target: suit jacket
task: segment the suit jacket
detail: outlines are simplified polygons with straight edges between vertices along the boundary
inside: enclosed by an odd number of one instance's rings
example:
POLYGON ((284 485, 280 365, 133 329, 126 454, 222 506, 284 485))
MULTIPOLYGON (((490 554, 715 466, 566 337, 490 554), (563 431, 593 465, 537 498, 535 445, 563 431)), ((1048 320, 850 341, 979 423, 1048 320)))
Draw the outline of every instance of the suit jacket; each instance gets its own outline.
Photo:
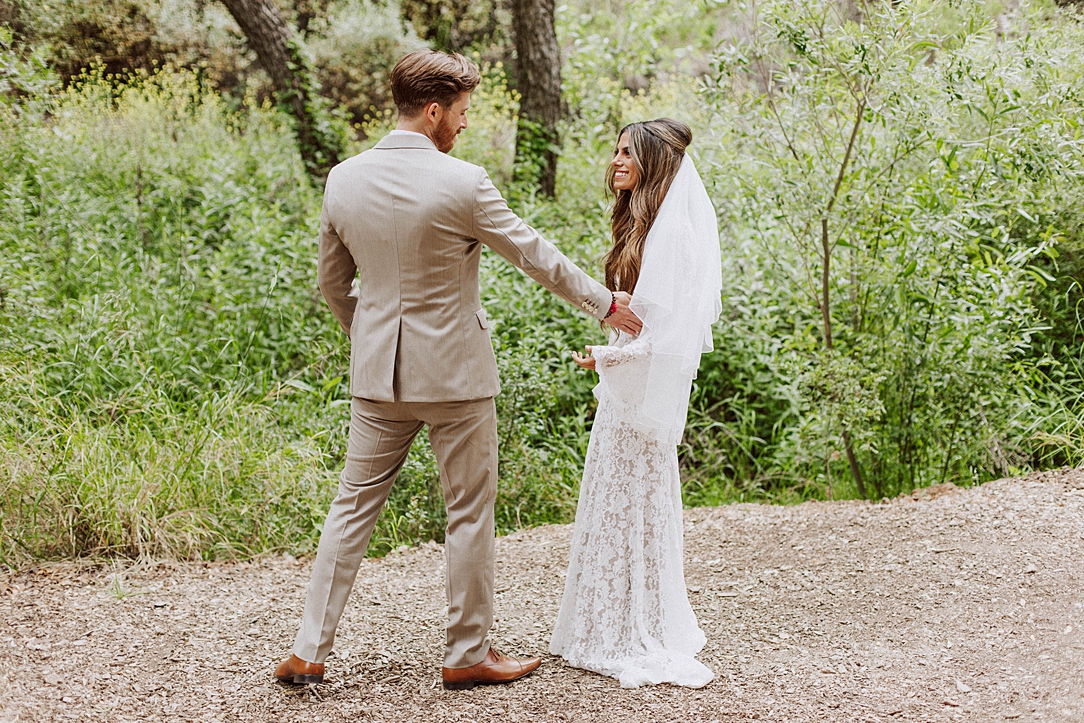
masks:
POLYGON ((547 289, 600 320, 610 308, 611 294, 511 211, 484 169, 440 152, 427 137, 395 134, 385 137, 375 147, 334 167, 327 178, 320 229, 318 280, 324 297, 351 340, 350 385, 352 396, 378 401, 461 401, 495 396, 500 390, 497 369, 479 289, 479 261, 483 243, 518 267, 547 289))

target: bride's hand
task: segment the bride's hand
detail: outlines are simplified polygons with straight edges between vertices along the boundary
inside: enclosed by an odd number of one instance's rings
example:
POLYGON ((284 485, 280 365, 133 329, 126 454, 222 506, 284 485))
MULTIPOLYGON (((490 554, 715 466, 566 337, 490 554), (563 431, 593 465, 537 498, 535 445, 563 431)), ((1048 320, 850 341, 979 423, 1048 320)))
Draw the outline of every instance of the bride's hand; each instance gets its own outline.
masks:
POLYGON ((575 351, 572 352, 573 361, 579 366, 585 369, 595 370, 596 366, 596 360, 591 356, 592 348, 591 346, 585 346, 585 354, 581 355, 579 352, 575 351))

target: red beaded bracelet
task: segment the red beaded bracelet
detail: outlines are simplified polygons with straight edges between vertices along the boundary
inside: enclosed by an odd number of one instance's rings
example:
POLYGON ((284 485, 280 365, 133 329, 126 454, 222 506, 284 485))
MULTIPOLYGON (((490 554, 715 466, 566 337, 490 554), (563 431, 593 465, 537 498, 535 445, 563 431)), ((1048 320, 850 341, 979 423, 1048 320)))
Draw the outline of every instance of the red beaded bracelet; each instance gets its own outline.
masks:
POLYGON ((612 293, 612 302, 610 307, 607 313, 603 318, 604 320, 608 318, 617 311, 618 306, 616 300, 616 295, 612 293))

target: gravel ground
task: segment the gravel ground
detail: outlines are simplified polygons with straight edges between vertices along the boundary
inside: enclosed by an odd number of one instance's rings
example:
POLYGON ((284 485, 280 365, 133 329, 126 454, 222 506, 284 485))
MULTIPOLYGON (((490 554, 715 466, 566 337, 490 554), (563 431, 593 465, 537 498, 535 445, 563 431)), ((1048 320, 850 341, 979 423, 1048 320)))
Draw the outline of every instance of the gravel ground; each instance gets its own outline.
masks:
MULTIPOLYGON (((686 575, 691 598, 709 642, 700 657, 718 676, 699 691, 665 686, 626 691, 610 679, 570 668, 548 656, 539 672, 512 685, 446 693, 438 684, 444 614, 441 547, 432 544, 364 562, 323 685, 290 689, 272 681, 272 666, 290 651, 310 570, 310 561, 271 557, 251 563, 163 564, 129 568, 53 566, 0 574, 0 723, 60 721, 515 721, 1084 721, 1084 470, 1059 470, 960 490, 946 485, 887 503, 807 503, 793 508, 743 504, 686 511, 686 575)), ((554 526, 523 531, 498 540, 496 645, 509 654, 544 654, 561 594, 571 528, 554 526)))

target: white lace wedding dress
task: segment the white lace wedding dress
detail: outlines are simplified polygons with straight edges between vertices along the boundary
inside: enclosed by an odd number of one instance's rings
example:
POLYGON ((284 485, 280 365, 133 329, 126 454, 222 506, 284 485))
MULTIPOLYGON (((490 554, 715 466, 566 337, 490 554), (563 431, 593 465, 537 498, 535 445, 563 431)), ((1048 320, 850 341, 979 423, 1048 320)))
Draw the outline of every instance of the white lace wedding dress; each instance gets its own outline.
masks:
POLYGON ((643 400, 651 358, 649 334, 636 339, 622 334, 609 346, 594 346, 592 352, 601 381, 595 392, 599 399, 582 480, 564 596, 550 644, 551 653, 563 656, 571 665, 614 677, 626 688, 666 682, 696 688, 709 683, 714 673, 694 658, 706 641, 688 600, 683 573, 682 504, 676 444, 646 433, 626 422, 634 406, 643 400))
POLYGON ((688 599, 683 574, 682 508, 677 449, 684 429, 691 387, 703 353, 713 349, 712 326, 720 315, 721 269, 716 213, 691 159, 686 155, 646 237, 640 271, 629 306, 644 324, 638 338, 620 334, 592 350, 600 380, 594 391, 599 400, 582 479, 564 596, 550 645, 551 652, 563 656, 571 665, 618 678, 624 688, 666 682, 697 688, 711 681, 714 674, 694 657, 706 643, 688 599))

